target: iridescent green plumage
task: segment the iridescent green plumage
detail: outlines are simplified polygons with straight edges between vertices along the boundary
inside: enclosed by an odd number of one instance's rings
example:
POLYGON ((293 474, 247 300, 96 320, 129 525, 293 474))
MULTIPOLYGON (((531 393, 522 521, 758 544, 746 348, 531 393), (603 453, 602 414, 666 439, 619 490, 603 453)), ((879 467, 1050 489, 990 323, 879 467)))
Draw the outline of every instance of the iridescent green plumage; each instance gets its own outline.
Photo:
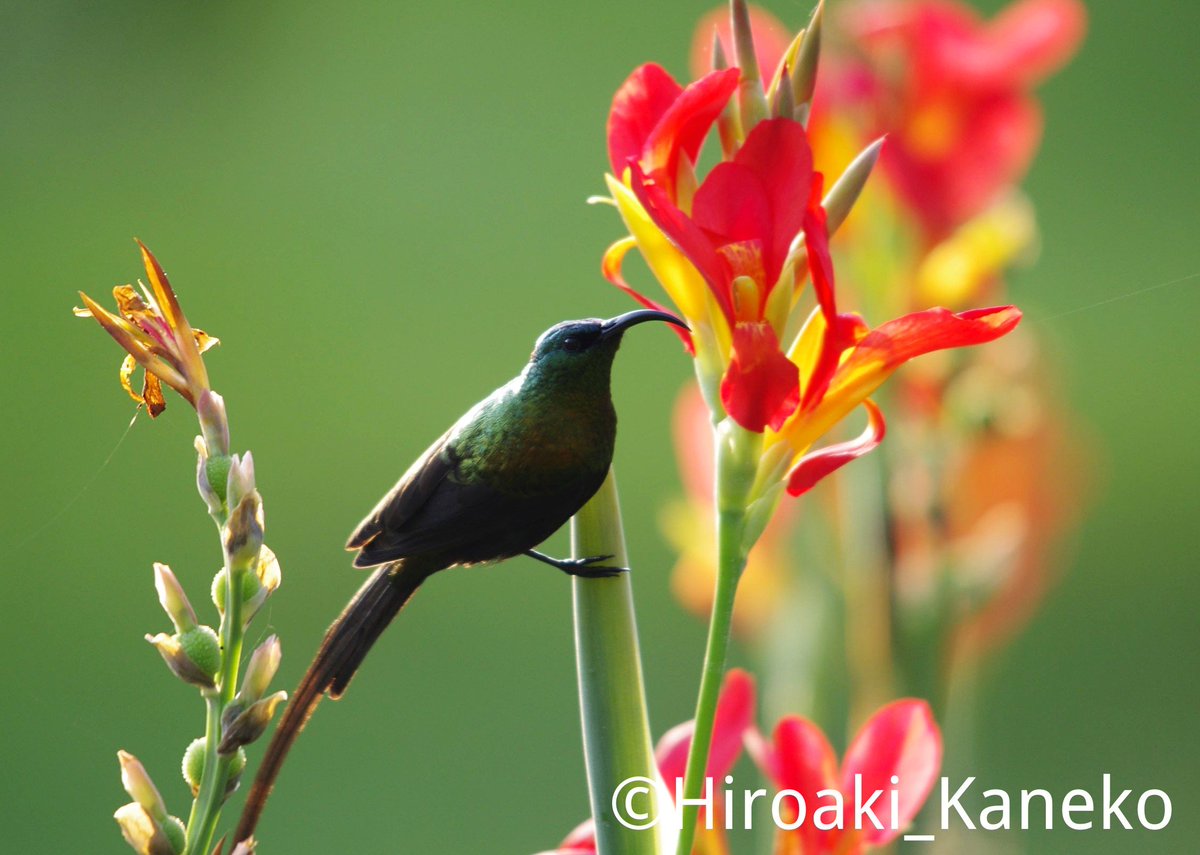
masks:
POLYGON ((616 569, 592 566, 595 560, 561 561, 537 554, 532 549, 565 523, 600 487, 610 465, 615 444, 616 416, 610 396, 610 370, 624 330, 636 323, 658 319, 684 326, 676 317, 657 311, 636 311, 605 321, 594 319, 561 323, 540 336, 523 372, 471 409, 421 455, 350 536, 347 547, 358 551, 355 566, 378 568, 333 623, 278 726, 247 800, 234 840, 243 841, 252 833, 287 752, 324 693, 339 697, 381 633, 429 575, 451 566, 492 562, 525 553, 575 575, 611 575, 616 569))

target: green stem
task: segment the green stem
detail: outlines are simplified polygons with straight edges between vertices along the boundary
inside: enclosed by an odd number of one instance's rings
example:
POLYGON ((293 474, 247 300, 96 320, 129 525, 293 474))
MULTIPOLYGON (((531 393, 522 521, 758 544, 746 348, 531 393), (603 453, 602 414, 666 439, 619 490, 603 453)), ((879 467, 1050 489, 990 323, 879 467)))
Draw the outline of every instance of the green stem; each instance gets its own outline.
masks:
POLYGON ((718 570, 708 636, 695 716, 695 725, 684 778, 680 834, 676 855, 690 855, 696 827, 700 793, 707 790, 704 781, 712 738, 716 707, 723 678, 729 643, 737 583, 744 563, 741 541, 743 511, 726 511, 718 514, 718 570))
POLYGON ((209 852, 226 795, 229 771, 234 755, 221 755, 217 750, 221 737, 221 716, 233 698, 239 669, 243 638, 242 601, 241 595, 244 574, 251 571, 246 567, 230 567, 227 561, 225 609, 220 628, 222 660, 217 680, 217 690, 206 695, 207 706, 204 765, 200 788, 194 802, 188 825, 186 855, 205 855, 209 852))
MULTIPOLYGON (((658 855, 661 850, 656 832, 632 829, 621 823, 613 809, 613 801, 623 782, 636 776, 654 782, 657 778, 647 714, 630 572, 607 578, 573 578, 573 594, 577 664, 584 747, 592 814, 596 827, 597 851, 602 855, 658 855)), ((615 566, 629 567, 614 474, 610 471, 599 492, 572 518, 572 552, 577 558, 610 555, 615 566)), ((645 800, 637 802, 636 809, 656 818, 659 795, 651 784, 645 800)))
POLYGON ((690 855, 693 842, 701 793, 711 792, 704 785, 717 704, 723 679, 731 632, 736 591, 751 543, 747 543, 747 511, 763 453, 762 435, 746 431, 727 418, 714 425, 714 489, 717 535, 717 567, 714 597, 694 722, 694 729, 685 771, 682 800, 679 804, 679 836, 676 855, 690 855))

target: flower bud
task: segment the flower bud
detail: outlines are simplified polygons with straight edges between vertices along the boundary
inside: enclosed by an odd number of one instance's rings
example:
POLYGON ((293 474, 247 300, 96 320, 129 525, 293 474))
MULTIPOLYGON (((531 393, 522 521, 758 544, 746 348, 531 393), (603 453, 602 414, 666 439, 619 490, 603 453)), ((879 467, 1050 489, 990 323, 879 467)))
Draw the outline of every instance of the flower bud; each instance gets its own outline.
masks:
POLYGON ((153 817, 139 804, 135 802, 123 806, 115 812, 114 816, 126 840, 138 855, 178 855, 184 850, 186 835, 182 822, 177 817, 167 816, 160 822, 153 817))
POLYGON ((279 691, 243 709, 241 704, 234 702, 227 708, 222 722, 223 735, 217 751, 222 754, 231 754, 239 748, 256 740, 265 732, 277 706, 287 699, 287 692, 279 691))
POLYGON ((881 137, 862 150, 846 168, 826 194, 822 202, 827 214, 827 232, 832 236, 845 221, 862 192, 879 156, 885 139, 881 137))
POLYGON ((277 670, 281 657, 281 645, 276 635, 271 635, 254 651, 247 665, 241 688, 235 699, 244 705, 256 702, 262 698, 277 670))
POLYGON ((230 509, 236 508, 239 503, 256 489, 254 464, 252 453, 248 451, 242 456, 232 455, 227 476, 226 497, 230 509))
POLYGON ((155 819, 164 819, 167 815, 166 807, 159 792, 143 766, 134 755, 122 750, 117 752, 121 771, 122 785, 128 794, 155 819))
MULTIPOLYGON (((261 499, 257 491, 252 490, 233 507, 225 527, 225 549, 229 566, 235 568, 250 568, 255 564, 259 557, 263 541, 263 524, 261 499)), ((231 471, 231 486, 233 480, 231 471)))
POLYGON ((254 855, 257 845, 253 838, 238 843, 231 853, 231 855, 254 855))
POLYGON ((178 632, 185 632, 195 628, 197 624, 196 616, 180 584, 167 564, 154 563, 155 583, 160 602, 178 632))
POLYGON ((227 418, 223 397, 210 390, 204 390, 197 400, 197 412, 202 433, 209 452, 214 456, 220 457, 229 455, 230 439, 227 418))
POLYGON ((204 689, 214 688, 214 678, 219 669, 221 661, 220 642, 215 632, 209 627, 200 625, 186 632, 170 636, 162 633, 152 636, 146 634, 146 640, 156 647, 169 667, 180 679, 204 689))

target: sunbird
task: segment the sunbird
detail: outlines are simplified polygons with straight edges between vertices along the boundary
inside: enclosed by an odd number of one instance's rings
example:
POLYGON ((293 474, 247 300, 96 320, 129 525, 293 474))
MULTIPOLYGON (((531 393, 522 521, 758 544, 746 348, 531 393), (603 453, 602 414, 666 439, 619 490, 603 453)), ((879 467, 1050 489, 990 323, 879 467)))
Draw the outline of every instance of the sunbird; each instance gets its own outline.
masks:
POLYGON ((355 529, 346 547, 357 552, 354 567, 377 568, 333 623, 293 695, 267 749, 243 811, 233 840, 243 841, 252 835, 287 753, 322 697, 340 698, 375 641, 425 580, 445 568, 495 562, 524 554, 578 577, 612 576, 624 569, 604 566, 610 555, 557 560, 534 549, 579 510, 603 484, 614 452, 617 419, 611 397, 611 366, 624 332, 635 324, 660 320, 687 329, 685 322, 667 312, 638 309, 607 320, 589 319, 558 323, 539 337, 528 362, 519 375, 474 406, 422 454, 355 529))

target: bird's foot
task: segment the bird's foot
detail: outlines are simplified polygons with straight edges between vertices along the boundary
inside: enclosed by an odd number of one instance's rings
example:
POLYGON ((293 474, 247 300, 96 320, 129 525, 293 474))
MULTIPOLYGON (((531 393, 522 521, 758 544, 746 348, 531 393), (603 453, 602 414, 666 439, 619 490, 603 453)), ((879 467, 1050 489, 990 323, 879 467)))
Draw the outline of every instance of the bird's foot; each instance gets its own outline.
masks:
POLYGON ((525 554, 530 557, 554 567, 569 575, 584 578, 604 578, 616 576, 624 572, 628 572, 628 567, 594 566, 599 563, 613 559, 612 555, 593 556, 580 558, 558 559, 533 550, 528 550, 525 554))

